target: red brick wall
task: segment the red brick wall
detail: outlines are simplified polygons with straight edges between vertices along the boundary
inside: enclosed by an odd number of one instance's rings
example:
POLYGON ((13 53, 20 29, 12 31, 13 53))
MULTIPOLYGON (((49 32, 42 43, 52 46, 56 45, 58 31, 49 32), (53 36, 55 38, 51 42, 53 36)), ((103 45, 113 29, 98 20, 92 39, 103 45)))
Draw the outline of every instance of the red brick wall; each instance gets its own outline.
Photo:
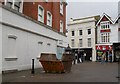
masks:
POLYGON ((23 13, 28 16, 36 20, 38 19, 38 14, 37 16, 38 12, 38 5, 41 5, 44 9, 44 23, 46 26, 47 22, 47 11, 50 11, 52 15, 52 28, 58 31, 60 31, 60 20, 62 20, 64 24, 64 34, 66 30, 66 6, 64 3, 64 9, 63 7, 64 13, 62 16, 60 13, 60 2, 46 2, 48 3, 44 2, 33 2, 35 3, 31 2, 25 2, 23 6, 23 13))

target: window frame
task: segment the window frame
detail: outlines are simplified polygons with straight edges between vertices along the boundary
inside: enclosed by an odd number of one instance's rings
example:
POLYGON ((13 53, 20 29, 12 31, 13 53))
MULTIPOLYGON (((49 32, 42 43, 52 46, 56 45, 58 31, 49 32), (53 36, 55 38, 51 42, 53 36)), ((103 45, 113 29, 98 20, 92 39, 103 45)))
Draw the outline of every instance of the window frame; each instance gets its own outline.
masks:
POLYGON ((91 33, 91 29, 87 29, 88 33, 89 36, 91 33))
POLYGON ((38 5, 38 21, 45 23, 44 22, 44 8, 40 5, 38 5), (42 14, 40 16, 40 13, 42 10, 42 14), (41 18, 43 19, 40 19, 41 18))
POLYGON ((91 47, 92 45, 91 40, 92 42, 91 38, 87 38, 88 43, 88 47, 91 47))
POLYGON ((110 22, 108 21, 104 21, 100 23, 100 29, 103 30, 110 29, 110 22))
POLYGON ((79 30, 79 34, 80 36, 83 35, 83 30, 79 30))
POLYGON ((64 28, 63 29, 64 24, 63 26, 63 22, 64 21, 60 20, 60 32, 62 32, 63 34, 64 28))
POLYGON ((71 39, 71 47, 75 47, 75 40, 73 39, 71 39))
POLYGON ((101 41, 99 42, 104 43, 109 43, 110 41, 110 33, 101 33, 101 41))
POLYGON ((71 36, 75 36, 75 31, 73 29, 71 32, 71 36))
POLYGON ((83 47, 83 39, 79 39, 79 47, 83 47))
POLYGON ((47 25, 52 27, 52 15, 50 11, 47 11, 47 25), (49 14, 51 18, 50 17, 49 22, 51 24, 48 24, 48 18, 49 14))
POLYGON ((63 8, 64 6, 62 0, 60 0, 60 14, 64 15, 63 14, 63 8))

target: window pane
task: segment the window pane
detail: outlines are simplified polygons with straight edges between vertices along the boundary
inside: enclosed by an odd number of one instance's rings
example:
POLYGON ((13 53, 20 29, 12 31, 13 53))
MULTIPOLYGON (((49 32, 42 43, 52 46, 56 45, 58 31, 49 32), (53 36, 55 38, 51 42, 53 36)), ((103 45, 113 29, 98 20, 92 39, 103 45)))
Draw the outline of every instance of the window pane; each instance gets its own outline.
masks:
POLYGON ((74 39, 72 39, 71 42, 72 47, 74 47, 74 39))
POLYGON ((48 11, 47 16, 47 25, 52 26, 52 16, 48 11))
POLYGON ((79 46, 82 47, 82 39, 79 39, 79 46))
POLYGON ((103 24, 103 21, 100 25, 102 30, 103 29, 108 29, 110 26, 109 22, 104 22, 103 24))
POLYGON ((74 36, 74 31, 72 31, 72 36, 74 36))
POLYGON ((60 32, 63 32, 63 23, 60 19, 60 32))
POLYGON ((82 35, 82 30, 79 30, 79 35, 82 35))
POLYGON ((91 29, 88 29, 88 34, 91 34, 91 29))
POLYGON ((7 6, 11 8, 12 8, 12 2, 7 2, 6 5, 7 6))
POLYGON ((38 9, 38 21, 44 22, 44 12, 43 8, 39 6, 38 9))

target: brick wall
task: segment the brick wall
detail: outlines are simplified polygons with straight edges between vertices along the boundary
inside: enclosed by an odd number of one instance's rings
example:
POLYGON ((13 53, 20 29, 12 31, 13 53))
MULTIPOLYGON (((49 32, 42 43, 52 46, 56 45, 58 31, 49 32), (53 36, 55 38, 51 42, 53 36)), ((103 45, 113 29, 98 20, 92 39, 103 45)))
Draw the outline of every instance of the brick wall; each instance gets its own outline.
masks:
POLYGON ((31 2, 24 2, 23 9, 23 13, 28 16, 36 20, 38 19, 38 5, 41 5, 44 9, 44 23, 46 26, 47 22, 47 11, 50 11, 52 15, 52 28, 58 31, 60 31, 60 20, 62 20, 64 24, 64 34, 66 30, 66 4, 64 3, 63 11, 64 9, 63 13, 65 14, 61 15, 60 12, 60 2, 33 2, 35 3, 31 2))

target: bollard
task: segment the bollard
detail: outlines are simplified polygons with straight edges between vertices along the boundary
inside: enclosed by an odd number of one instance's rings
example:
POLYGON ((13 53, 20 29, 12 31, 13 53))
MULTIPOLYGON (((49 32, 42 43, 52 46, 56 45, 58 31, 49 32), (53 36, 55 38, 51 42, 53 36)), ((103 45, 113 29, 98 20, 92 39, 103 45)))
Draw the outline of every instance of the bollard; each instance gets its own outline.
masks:
POLYGON ((32 67, 31 74, 34 74, 35 73, 34 68, 34 59, 32 59, 32 67))

